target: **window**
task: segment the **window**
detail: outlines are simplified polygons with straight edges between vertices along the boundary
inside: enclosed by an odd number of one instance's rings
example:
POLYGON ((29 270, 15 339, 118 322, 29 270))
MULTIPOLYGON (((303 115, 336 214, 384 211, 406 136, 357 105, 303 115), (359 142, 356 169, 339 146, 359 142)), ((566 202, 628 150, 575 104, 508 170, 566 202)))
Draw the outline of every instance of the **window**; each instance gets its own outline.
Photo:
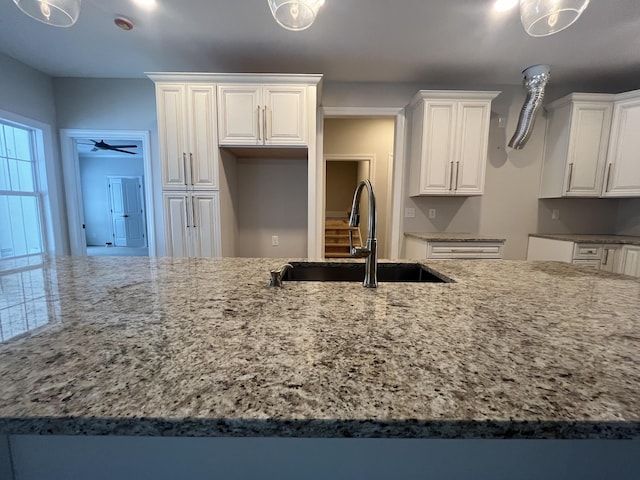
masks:
POLYGON ((41 264, 43 260, 44 246, 42 212, 42 199, 38 183, 38 165, 36 151, 35 130, 27 127, 0 119, 0 270, 5 270, 41 264))

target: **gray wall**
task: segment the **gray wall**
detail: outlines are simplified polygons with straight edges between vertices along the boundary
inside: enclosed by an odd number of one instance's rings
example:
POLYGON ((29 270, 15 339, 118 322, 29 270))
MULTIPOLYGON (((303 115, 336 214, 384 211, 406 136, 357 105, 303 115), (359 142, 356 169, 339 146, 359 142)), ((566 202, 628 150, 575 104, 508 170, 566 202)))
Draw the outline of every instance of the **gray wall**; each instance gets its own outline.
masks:
POLYGON ((158 144, 155 93, 154 83, 147 79, 98 79, 76 78, 57 78, 53 81, 59 129, 134 130, 150 131, 151 140, 152 177, 155 217, 155 236, 158 255, 165 255, 164 234, 164 225, 162 211, 161 178, 159 153, 157 149, 158 144))
POLYGON ((623 235, 640 235, 640 199, 636 198, 637 199, 625 199, 619 200, 619 204, 618 215, 616 221, 616 233, 623 235))

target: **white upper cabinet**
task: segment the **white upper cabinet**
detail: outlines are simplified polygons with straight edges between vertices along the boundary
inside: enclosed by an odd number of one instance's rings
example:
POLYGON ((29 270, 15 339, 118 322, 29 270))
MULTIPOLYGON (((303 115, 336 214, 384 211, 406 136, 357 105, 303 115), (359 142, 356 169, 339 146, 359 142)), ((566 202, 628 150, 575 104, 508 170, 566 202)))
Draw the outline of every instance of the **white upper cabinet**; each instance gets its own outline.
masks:
POLYGON ((409 119, 411 123, 411 139, 409 149, 411 175, 410 192, 411 196, 424 195, 457 195, 466 196, 483 194, 487 155, 491 102, 500 92, 442 91, 419 91, 409 106, 409 119))
POLYGON ((548 113, 544 157, 539 198, 578 197, 599 197, 601 194, 606 162, 607 150, 611 121, 613 95, 585 94, 571 94, 550 104, 546 108, 548 113))
POLYGON ((218 154, 216 134, 216 98, 214 85, 193 85, 181 83, 156 83, 158 123, 158 133, 160 148, 163 190, 205 189, 209 190, 218 188, 218 154))
POLYGON ((307 85, 248 84, 223 84, 218 86, 219 111, 218 109, 219 144, 231 146, 306 146, 308 142, 308 115, 315 114, 307 109, 307 85))
POLYGON ((603 196, 610 197, 635 197, 640 196, 640 90, 618 95, 614 106, 609 149, 607 159, 606 175, 603 192, 603 196))

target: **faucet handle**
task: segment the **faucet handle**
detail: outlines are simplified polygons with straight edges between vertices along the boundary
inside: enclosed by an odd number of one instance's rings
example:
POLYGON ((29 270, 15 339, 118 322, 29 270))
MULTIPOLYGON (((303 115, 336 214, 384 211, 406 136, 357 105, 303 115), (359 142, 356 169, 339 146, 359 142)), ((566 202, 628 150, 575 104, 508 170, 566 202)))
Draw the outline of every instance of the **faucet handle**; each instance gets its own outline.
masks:
POLYGON ((288 263, 283 265, 277 269, 270 271, 270 277, 269 286, 276 287, 283 287, 282 279, 285 273, 288 269, 294 267, 288 263))

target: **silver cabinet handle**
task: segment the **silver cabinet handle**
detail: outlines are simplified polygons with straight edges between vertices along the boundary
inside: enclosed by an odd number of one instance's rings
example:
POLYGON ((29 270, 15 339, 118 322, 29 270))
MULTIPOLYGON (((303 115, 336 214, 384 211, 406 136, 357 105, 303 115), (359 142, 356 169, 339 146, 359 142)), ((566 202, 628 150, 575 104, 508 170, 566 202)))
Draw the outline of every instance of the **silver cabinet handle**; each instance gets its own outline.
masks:
POLYGON ((260 121, 261 113, 260 111, 261 109, 259 105, 257 108, 257 119, 258 135, 258 139, 261 143, 262 140, 261 135, 261 128, 260 121))
POLYGON ((455 189, 456 190, 457 190, 459 182, 459 161, 457 161, 456 164, 455 189))
POLYGON ((192 215, 192 227, 196 228, 195 213, 195 201, 194 197, 191 197, 192 215))
POLYGON ((187 179, 187 170, 186 153, 183 152, 183 164, 184 182, 185 186, 189 185, 188 184, 187 179))
POLYGON ((193 159, 193 154, 191 153, 189 154, 190 158, 190 182, 192 186, 194 185, 193 174, 194 176, 193 159))
POLYGON ((267 138, 267 113, 266 115, 267 110, 267 106, 265 104, 263 111, 263 137, 266 144, 267 138))
POLYGON ((188 201, 189 197, 187 196, 185 196, 185 205, 186 223, 186 227, 188 228, 190 227, 189 216, 188 205, 188 201))
POLYGON ((449 189, 452 190, 453 188, 453 162, 454 161, 450 162, 450 182, 449 189))
POLYGON ((607 192, 609 191, 610 183, 610 175, 611 171, 612 163, 609 163, 608 167, 606 180, 605 185, 605 192, 607 192))
POLYGON ((609 249, 607 248, 605 248, 604 251, 604 255, 603 264, 606 265, 608 264, 609 249))
POLYGON ((453 253, 492 253, 491 251, 480 249, 451 249, 450 252, 453 253))
POLYGON ((573 163, 570 163, 569 166, 569 174, 568 181, 567 185, 566 192, 570 192, 571 188, 572 175, 573 169, 573 163))

